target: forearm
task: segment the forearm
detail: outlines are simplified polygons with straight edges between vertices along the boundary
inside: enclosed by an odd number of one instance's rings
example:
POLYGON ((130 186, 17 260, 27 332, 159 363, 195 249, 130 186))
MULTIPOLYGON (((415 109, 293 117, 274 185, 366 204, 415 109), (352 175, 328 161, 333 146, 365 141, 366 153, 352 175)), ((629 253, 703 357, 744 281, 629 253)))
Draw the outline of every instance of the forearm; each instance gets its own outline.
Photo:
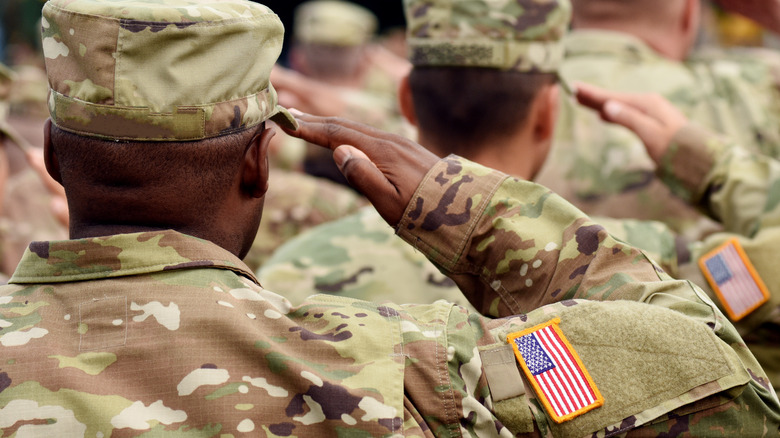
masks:
POLYGON ((664 295, 677 296, 687 301, 700 302, 692 287, 684 282, 660 282, 670 277, 659 272, 643 253, 614 239, 604 229, 566 201, 539 185, 509 177, 457 157, 449 157, 436 165, 420 186, 398 227, 398 234, 425 254, 457 283, 472 304, 484 314, 498 316, 526 313, 546 304, 573 299, 651 301, 664 295))
POLYGON ((751 237, 761 229, 780 224, 780 203, 776 200, 780 193, 780 162, 769 157, 749 152, 725 139, 694 125, 687 125, 675 135, 671 145, 659 164, 658 171, 661 178, 674 192, 722 223, 727 231, 751 237))

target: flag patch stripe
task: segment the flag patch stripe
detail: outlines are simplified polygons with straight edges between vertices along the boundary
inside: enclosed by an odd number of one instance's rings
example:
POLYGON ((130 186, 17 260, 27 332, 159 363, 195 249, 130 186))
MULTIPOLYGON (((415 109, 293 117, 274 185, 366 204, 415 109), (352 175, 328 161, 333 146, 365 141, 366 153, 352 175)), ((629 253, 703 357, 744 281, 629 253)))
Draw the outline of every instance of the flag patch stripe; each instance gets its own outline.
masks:
POLYGON ((736 239, 732 239, 701 258, 699 264, 704 274, 711 286, 715 291, 724 307, 732 320, 737 321, 750 313, 769 299, 769 294, 768 290, 758 275, 736 239))
POLYGON ((576 353, 557 325, 561 320, 557 318, 546 323, 518 333, 509 334, 508 340, 512 345, 518 360, 526 375, 551 418, 557 422, 569 420, 603 404, 603 399, 576 353))

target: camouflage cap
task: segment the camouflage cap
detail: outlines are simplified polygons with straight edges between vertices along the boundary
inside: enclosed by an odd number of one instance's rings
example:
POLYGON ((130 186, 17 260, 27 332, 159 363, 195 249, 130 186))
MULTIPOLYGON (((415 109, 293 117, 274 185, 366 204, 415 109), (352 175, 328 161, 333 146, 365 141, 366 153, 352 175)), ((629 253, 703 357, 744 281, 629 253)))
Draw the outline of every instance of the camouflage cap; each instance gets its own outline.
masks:
POLYGON ((295 9, 294 33, 296 40, 305 43, 312 43, 339 46, 356 46, 364 44, 370 41, 377 29, 377 19, 372 12, 358 5, 346 1, 328 0, 315 0, 300 5, 295 9))
POLYGON ((526 72, 556 72, 563 58, 563 48, 561 40, 567 29, 571 15, 571 3, 566 0, 404 0, 410 60, 414 66, 452 66, 493 68, 526 72))
POLYGON ((156 141, 197 140, 226 134, 258 125, 269 118, 293 129, 296 125, 294 118, 278 104, 277 95, 269 80, 270 72, 281 51, 284 30, 281 21, 269 8, 253 2, 240 0, 50 0, 43 6, 42 41, 49 84, 48 106, 53 123, 65 130, 88 136, 112 139, 156 141))

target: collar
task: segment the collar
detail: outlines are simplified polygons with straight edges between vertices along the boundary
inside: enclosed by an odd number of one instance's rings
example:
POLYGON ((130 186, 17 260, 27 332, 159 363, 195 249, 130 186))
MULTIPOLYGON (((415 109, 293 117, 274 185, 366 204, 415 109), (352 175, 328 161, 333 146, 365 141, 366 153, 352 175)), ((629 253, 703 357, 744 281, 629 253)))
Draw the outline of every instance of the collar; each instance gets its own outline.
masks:
POLYGON ((155 273, 170 270, 207 267, 231 270, 259 284, 253 272, 235 255, 211 242, 171 230, 115 235, 82 239, 45 242, 32 242, 26 250, 9 283, 24 284, 56 283, 89 280, 155 273))

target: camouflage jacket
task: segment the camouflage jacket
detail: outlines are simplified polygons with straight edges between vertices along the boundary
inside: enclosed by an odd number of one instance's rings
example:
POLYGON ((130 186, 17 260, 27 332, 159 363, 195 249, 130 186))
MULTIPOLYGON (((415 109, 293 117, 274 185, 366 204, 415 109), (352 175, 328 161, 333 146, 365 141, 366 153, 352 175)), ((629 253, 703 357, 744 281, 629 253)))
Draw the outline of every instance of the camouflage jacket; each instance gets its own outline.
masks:
MULTIPOLYGON (((256 272, 265 286, 272 290, 282 291, 291 302, 298 303, 315 292, 372 301, 389 300, 406 303, 430 303, 440 298, 473 310, 453 280, 441 273, 422 253, 405 243, 371 206, 366 206, 356 213, 309 229, 281 245, 256 272)), ((664 223, 626 219, 595 218, 613 236, 643 250, 667 272, 675 272, 680 264, 679 255, 688 247, 664 223)))
POLYGON ((689 125, 678 133, 664 158, 664 165, 659 168, 659 176, 676 194, 723 224, 726 231, 710 235, 702 241, 691 244, 688 248, 690 256, 681 259, 690 259, 694 263, 680 264, 680 275, 701 284, 723 309, 723 303, 711 289, 696 262, 731 239, 737 239, 756 271, 767 287, 770 297, 768 301, 735 323, 742 336, 766 371, 776 390, 780 390, 780 273, 777 268, 777 249, 780 242, 780 162, 766 156, 748 152, 729 139, 715 135, 695 125, 689 125))
POLYGON ((55 218, 51 211, 50 205, 52 197, 36 172, 26 167, 19 172, 10 177, 7 183, 0 216, 0 249, 2 256, 0 260, 0 273, 10 276, 21 258, 29 242, 36 240, 56 240, 68 238, 68 229, 55 218))
MULTIPOLYGON (((560 73, 566 80, 592 83, 612 90, 630 92, 656 92, 669 99, 691 119, 706 127, 728 135, 751 150, 777 156, 780 145, 780 115, 778 94, 771 69, 762 62, 749 62, 743 57, 740 62, 710 58, 685 64, 664 58, 638 39, 622 33, 590 30, 575 30, 565 39, 566 55, 560 73)), ((638 138, 622 127, 603 124, 596 113, 578 105, 566 97, 562 102, 551 153, 535 181, 552 189, 590 215, 613 217, 657 220, 669 224, 675 231, 694 241, 719 229, 718 225, 672 194, 654 174, 655 167, 638 138)))
POLYGON ((0 287, 0 426, 5 434, 48 436, 126 436, 130 435, 225 436, 319 436, 328 435, 489 436, 519 434, 550 436, 645 434, 777 436, 780 423, 780 406, 761 369, 730 324, 699 289, 684 281, 671 280, 640 252, 617 241, 571 205, 542 187, 453 157, 440 161, 422 182, 397 228, 399 234, 451 276, 485 317, 446 302, 423 305, 382 304, 330 296, 315 296, 294 308, 282 297, 264 290, 242 262, 216 245, 168 230, 70 241, 33 243, 7 286, 0 287), (603 404, 555 423, 549 395, 539 388, 526 360, 515 361, 507 336, 523 340, 544 328, 553 327, 588 378, 588 388, 598 387, 603 404))
POLYGON ((298 172, 273 169, 270 177, 273 182, 269 187, 266 197, 263 216, 257 235, 249 252, 243 261, 253 270, 258 269, 279 246, 288 240, 311 227, 343 217, 356 211, 367 202, 355 191, 332 182, 298 172))

